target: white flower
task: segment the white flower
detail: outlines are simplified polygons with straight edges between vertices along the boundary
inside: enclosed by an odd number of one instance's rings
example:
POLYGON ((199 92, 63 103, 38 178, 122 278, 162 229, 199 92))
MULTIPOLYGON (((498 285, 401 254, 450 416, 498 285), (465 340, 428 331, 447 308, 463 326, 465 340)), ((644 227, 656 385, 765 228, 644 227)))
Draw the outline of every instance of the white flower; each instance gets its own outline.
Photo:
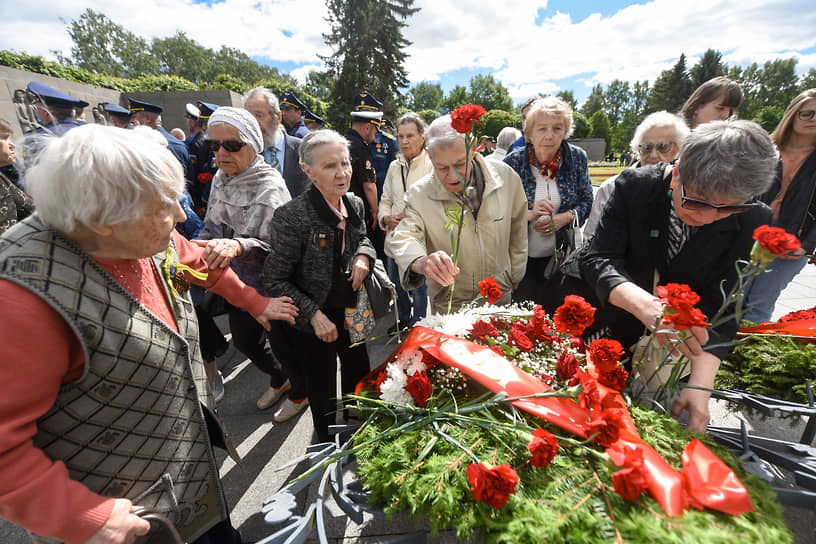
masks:
POLYGON ((427 370, 427 366, 422 361, 422 354, 418 349, 414 349, 402 354, 400 358, 398 359, 402 366, 408 376, 413 376, 415 373, 427 370))
POLYGON ((380 386, 380 398, 385 401, 390 403, 407 405, 413 403, 413 398, 405 388, 407 384, 407 377, 399 362, 391 362, 386 367, 387 378, 380 386))

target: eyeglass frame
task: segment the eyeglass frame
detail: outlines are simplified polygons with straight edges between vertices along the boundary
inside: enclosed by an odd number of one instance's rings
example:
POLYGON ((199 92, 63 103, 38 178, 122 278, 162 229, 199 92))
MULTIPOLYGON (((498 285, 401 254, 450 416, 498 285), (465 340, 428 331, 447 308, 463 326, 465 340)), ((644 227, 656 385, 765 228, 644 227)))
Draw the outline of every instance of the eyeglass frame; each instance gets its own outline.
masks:
POLYGON ((705 211, 715 209, 719 214, 734 213, 743 213, 757 206, 759 203, 755 197, 749 202, 742 204, 717 205, 703 200, 687 197, 685 190, 685 184, 680 183, 681 195, 681 206, 690 211, 705 211), (699 209, 689 208, 686 203, 690 203, 701 206, 699 209))
POLYGON ((205 148, 210 152, 215 153, 223 146, 226 152, 234 153, 239 151, 248 144, 246 142, 239 140, 226 140, 222 141, 211 139, 204 139, 205 148), (231 146, 235 149, 230 149, 231 146))
POLYGON ((677 144, 673 140, 668 142, 661 142, 645 144, 638 144, 637 148, 640 153, 644 155, 650 154, 653 150, 657 150, 658 153, 666 153, 670 151, 677 144), (661 150, 661 146, 670 146, 664 150, 661 150))
POLYGON ((816 114, 816 110, 799 110, 797 113, 798 118, 801 120, 809 120, 813 119, 816 114), (808 116, 803 116, 803 114, 805 114, 808 116))

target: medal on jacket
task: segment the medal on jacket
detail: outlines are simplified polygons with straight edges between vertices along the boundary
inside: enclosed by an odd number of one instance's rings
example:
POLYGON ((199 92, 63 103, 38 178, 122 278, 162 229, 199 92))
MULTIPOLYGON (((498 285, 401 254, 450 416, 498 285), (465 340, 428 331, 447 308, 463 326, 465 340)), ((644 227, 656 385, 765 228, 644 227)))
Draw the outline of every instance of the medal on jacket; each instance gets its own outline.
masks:
POLYGON ((165 258, 161 266, 162 271, 162 275, 169 292, 174 298, 178 298, 191 304, 191 300, 185 299, 183 293, 189 290, 190 286, 184 275, 185 271, 195 278, 203 281, 207 279, 208 273, 204 272, 200 272, 186 265, 182 264, 177 261, 175 253, 171 247, 168 247, 165 254, 165 258))

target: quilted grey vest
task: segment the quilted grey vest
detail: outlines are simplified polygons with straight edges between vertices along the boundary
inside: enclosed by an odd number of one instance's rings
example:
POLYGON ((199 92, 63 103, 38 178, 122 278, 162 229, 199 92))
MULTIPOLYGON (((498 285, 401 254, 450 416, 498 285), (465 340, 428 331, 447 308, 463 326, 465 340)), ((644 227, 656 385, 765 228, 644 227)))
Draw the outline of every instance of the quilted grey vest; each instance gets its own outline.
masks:
MULTIPOLYGON (((227 443, 213 412, 214 401, 205 376, 198 343, 198 326, 192 304, 170 296, 179 331, 175 331, 153 315, 75 244, 47 227, 36 214, 11 228, 0 241, 0 277, 22 285, 44 300, 64 318, 79 339, 86 358, 82 377, 61 387, 54 406, 37 421, 38 432, 33 442, 51 458, 65 463, 71 477, 103 496, 128 498, 136 504, 161 511, 171 519, 187 542, 194 540, 227 515, 207 423, 221 435, 213 438, 227 443)), ((165 257, 162 253, 153 257, 158 271, 165 257)))

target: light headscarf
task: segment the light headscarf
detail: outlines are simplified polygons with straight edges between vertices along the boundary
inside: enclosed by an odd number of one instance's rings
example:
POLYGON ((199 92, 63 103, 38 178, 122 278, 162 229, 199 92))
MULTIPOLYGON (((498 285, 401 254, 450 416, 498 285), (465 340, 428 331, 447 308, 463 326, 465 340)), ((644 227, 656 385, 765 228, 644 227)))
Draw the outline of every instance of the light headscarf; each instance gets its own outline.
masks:
POLYGON ((263 149, 263 137, 258 123, 254 116, 246 110, 238 108, 224 106, 215 110, 209 120, 209 126, 222 123, 227 124, 236 128, 241 136, 242 140, 252 147, 257 153, 261 153, 263 149))

